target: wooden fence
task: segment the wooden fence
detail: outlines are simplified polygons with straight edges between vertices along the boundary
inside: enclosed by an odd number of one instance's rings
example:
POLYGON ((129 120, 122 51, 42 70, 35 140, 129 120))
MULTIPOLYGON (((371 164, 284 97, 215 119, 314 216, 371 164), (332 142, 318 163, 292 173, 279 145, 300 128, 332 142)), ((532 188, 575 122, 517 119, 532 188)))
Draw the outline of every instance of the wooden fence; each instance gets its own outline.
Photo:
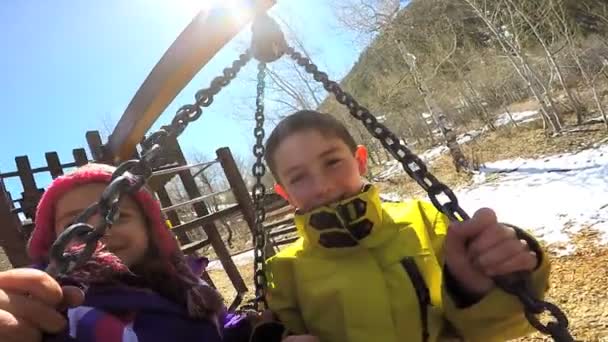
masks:
MULTIPOLYGON (((233 219, 242 217, 251 231, 253 231, 255 216, 251 197, 241 174, 229 149, 225 147, 217 150, 215 160, 189 165, 177 141, 173 140, 165 147, 161 165, 155 168, 148 185, 155 193, 158 198, 184 253, 189 254, 211 245, 239 296, 245 293, 247 288, 243 279, 232 259, 228 249, 217 228, 215 221, 229 217, 233 219), (199 172, 213 165, 220 165, 230 188, 212 193, 203 193, 195 180, 193 169, 199 172), (211 213, 205 202, 209 198, 231 191, 237 203, 211 213), (187 200, 180 203, 173 203, 166 188, 169 181, 177 176, 187 195, 187 200), (187 232, 199 229, 203 230, 205 238, 194 241, 189 240, 187 232), (186 220, 179 212, 179 208, 191 208, 195 215, 194 219, 186 220)), ((36 182, 36 174, 47 173, 53 179, 76 167, 84 165, 90 161, 108 162, 98 132, 88 132, 86 136, 92 158, 88 156, 86 150, 81 148, 72 150, 73 161, 61 163, 57 152, 49 152, 45 154, 46 166, 33 168, 27 155, 15 157, 16 170, 0 174, 0 244, 14 267, 29 265, 29 260, 25 251, 25 245, 35 221, 35 209, 44 191, 36 182), (10 193, 4 184, 6 179, 19 178, 23 191, 19 194, 10 193)), ((268 214, 267 227, 272 243, 268 244, 267 255, 273 255, 277 246, 292 242, 296 239, 295 232, 291 218, 291 211, 286 202, 273 195, 266 204, 268 214)), ((202 277, 209 282, 214 283, 205 272, 202 277)), ((141 146, 141 150, 145 151, 149 146, 141 146)))

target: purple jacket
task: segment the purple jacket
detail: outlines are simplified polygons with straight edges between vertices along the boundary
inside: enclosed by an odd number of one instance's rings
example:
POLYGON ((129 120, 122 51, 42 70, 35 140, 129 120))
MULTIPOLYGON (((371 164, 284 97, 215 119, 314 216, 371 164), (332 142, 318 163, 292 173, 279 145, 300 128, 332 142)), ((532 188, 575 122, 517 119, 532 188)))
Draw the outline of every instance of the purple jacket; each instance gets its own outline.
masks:
MULTIPOLYGON (((185 308, 151 291, 129 287, 119 286, 97 286, 93 285, 87 289, 84 302, 81 306, 67 310, 68 326, 64 332, 56 335, 45 336, 43 342, 155 342, 168 341, 207 342, 230 342, 249 341, 252 327, 247 319, 243 316, 225 312, 219 317, 221 332, 211 321, 203 320, 195 320, 189 317, 185 308)), ((44 265, 35 265, 34 268, 45 269, 44 265)))
POLYGON ((115 288, 92 288, 88 289, 83 305, 69 310, 68 315, 69 324, 68 328, 64 333, 46 338, 44 342, 66 342, 70 341, 89 342, 136 342, 185 341, 218 342, 222 341, 220 334, 212 322, 190 319, 184 309, 154 293, 131 289, 113 287, 115 288))

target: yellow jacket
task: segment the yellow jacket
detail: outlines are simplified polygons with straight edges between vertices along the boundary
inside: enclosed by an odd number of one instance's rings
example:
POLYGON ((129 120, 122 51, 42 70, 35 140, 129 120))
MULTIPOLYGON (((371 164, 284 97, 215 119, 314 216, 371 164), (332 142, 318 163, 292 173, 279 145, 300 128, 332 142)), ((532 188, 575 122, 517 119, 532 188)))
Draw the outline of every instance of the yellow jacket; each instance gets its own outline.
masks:
MULTIPOLYGON (((301 239, 268 260, 268 301, 270 308, 292 333, 311 334, 320 338, 321 342, 423 341, 423 324, 427 326, 427 341, 434 342, 446 336, 448 330, 453 330, 467 341, 504 341, 531 333, 532 328, 524 317, 522 307, 516 298, 496 288, 473 305, 463 308, 457 307, 444 285, 443 262, 443 244, 449 220, 429 203, 414 200, 403 203, 380 203, 376 188, 370 185, 358 196, 341 202, 331 208, 325 207, 310 213, 296 216, 295 220, 301 239), (406 271, 404 260, 414 261, 430 299, 424 301, 424 291, 420 291, 420 281, 411 281, 416 275, 406 271), (424 321, 421 314, 427 310, 424 321)), ((532 275, 532 285, 538 295, 542 296, 547 288, 549 268, 546 258, 542 256, 542 263, 532 275)))

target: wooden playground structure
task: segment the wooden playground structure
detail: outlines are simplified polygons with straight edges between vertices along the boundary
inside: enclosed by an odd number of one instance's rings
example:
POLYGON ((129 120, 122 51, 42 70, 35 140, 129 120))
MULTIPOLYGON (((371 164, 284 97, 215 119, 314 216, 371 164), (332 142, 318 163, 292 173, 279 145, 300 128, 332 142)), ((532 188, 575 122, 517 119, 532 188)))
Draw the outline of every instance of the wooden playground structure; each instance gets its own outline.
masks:
MULTIPOLYGON (((27 266, 30 262, 25 249, 27 240, 35 223, 35 210, 44 190, 37 185, 35 175, 47 172, 53 180, 73 168, 92 162, 104 163, 116 165, 123 161, 140 155, 150 147, 143 144, 146 133, 178 93, 192 78, 252 17, 226 23, 218 22, 217 13, 211 15, 210 11, 203 11, 195 17, 161 59, 137 92, 106 142, 102 141, 98 131, 85 132, 89 153, 83 148, 73 149, 73 161, 62 162, 56 152, 45 152, 46 166, 32 167, 28 156, 15 156, 15 170, 0 173, 0 244, 13 267, 27 266), (18 177, 22 189, 21 193, 10 193, 5 184, 5 180, 18 177), (207 36, 211 39, 199 39, 207 36)), ((181 245, 182 251, 187 255, 209 246, 213 249, 238 294, 242 294, 248 290, 244 280, 236 267, 215 223, 219 220, 229 218, 235 220, 242 219, 253 233, 255 219, 252 197, 228 147, 221 147, 216 150, 216 159, 204 163, 188 164, 177 139, 173 139, 164 148, 161 160, 155 167, 148 185, 155 193, 172 228, 181 245), (193 171, 200 171, 216 164, 220 165, 230 188, 212 193, 204 193, 196 182, 193 171), (228 192, 232 192, 236 203, 218 211, 211 212, 205 201, 213 197, 228 192), (187 195, 187 200, 182 203, 173 203, 166 188, 167 183, 177 176, 187 195), (190 207, 197 218, 188 221, 179 215, 178 209, 190 207), (205 238, 191 242, 187 232, 201 229, 205 238)), ((265 227, 273 243, 266 252, 272 254, 277 246, 295 241, 295 229, 289 216, 290 210, 286 202, 276 196, 265 202, 269 218, 278 217, 277 221, 269 219, 265 227)), ((272 6, 274 1, 261 0, 251 4, 265 10, 272 6)), ((210 280, 204 272, 201 276, 210 280)))

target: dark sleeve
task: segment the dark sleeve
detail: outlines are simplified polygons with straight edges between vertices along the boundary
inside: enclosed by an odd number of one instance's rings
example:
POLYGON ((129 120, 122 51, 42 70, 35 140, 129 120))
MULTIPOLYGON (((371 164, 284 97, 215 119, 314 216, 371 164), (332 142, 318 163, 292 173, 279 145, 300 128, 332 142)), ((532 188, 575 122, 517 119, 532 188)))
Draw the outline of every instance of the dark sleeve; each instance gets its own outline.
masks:
POLYGON ((444 268, 444 280, 447 291, 449 295, 454 302, 457 308, 466 308, 471 306, 479 302, 483 297, 483 295, 474 294, 464 289, 460 284, 454 277, 446 265, 444 268))

